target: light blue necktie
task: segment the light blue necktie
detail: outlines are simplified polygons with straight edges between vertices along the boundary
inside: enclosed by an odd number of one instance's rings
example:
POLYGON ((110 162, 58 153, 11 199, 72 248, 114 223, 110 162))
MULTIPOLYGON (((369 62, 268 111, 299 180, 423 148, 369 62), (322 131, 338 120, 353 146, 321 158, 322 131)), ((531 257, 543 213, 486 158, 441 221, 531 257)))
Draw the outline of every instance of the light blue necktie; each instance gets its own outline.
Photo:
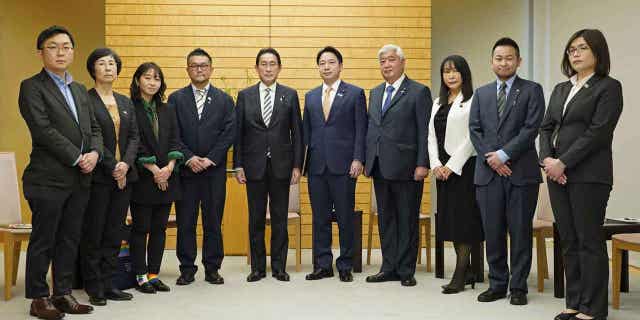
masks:
POLYGON ((390 106, 392 98, 392 94, 395 89, 393 86, 387 86, 385 90, 387 94, 387 95, 382 107, 382 114, 384 114, 390 106))

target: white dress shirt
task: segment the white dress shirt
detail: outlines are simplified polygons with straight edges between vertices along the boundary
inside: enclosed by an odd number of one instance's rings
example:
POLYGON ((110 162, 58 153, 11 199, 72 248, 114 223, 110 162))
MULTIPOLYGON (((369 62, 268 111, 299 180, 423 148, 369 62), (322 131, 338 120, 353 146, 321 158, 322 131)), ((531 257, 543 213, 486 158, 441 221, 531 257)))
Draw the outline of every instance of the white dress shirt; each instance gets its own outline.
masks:
MULTIPOLYGON (((330 104, 328 105, 332 105, 334 100, 341 81, 339 78, 338 80, 334 82, 331 86, 332 89, 330 93, 329 100, 330 104)), ((325 93, 327 89, 329 86, 325 83, 323 81, 321 99, 322 105, 324 105, 325 99, 325 93)))

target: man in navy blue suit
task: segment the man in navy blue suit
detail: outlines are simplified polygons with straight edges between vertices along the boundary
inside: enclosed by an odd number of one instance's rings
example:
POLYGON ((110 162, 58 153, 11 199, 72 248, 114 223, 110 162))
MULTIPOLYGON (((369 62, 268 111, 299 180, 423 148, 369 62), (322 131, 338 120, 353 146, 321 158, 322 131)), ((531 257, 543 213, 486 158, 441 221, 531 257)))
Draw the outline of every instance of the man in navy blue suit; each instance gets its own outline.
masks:
POLYGON ((354 212, 356 179, 362 173, 365 156, 365 141, 367 122, 365 90, 340 80, 340 74, 343 68, 343 57, 336 48, 328 46, 318 52, 316 60, 323 84, 306 94, 303 120, 304 140, 308 150, 304 169, 308 177, 313 220, 313 243, 314 271, 306 276, 306 280, 317 280, 333 276, 333 257, 331 249, 332 236, 331 215, 334 210, 339 228, 340 256, 335 261, 341 282, 352 282, 353 254, 361 254, 353 252, 354 232, 354 212))
POLYGON ((470 138, 478 154, 474 182, 476 186, 477 200, 480 207, 486 241, 487 260, 489 265, 490 288, 478 296, 479 302, 491 302, 506 297, 507 289, 511 291, 511 305, 527 305, 527 279, 530 271, 532 255, 532 220, 536 205, 541 176, 535 144, 535 139, 544 114, 544 98, 542 88, 539 84, 517 77, 516 72, 521 62, 518 45, 515 41, 509 38, 502 38, 495 43, 492 53, 492 68, 498 80, 477 89, 473 97, 470 113, 470 138), (507 260, 507 231, 510 237, 511 279, 507 260))
POLYGON ((235 134, 235 117, 233 98, 221 90, 212 86, 209 81, 212 71, 212 59, 205 50, 199 48, 192 51, 187 57, 187 71, 192 83, 171 94, 168 101, 175 111, 180 133, 181 151, 187 160, 180 173, 183 193, 182 199, 176 203, 177 235, 177 255, 180 262, 180 277, 176 280, 176 285, 187 285, 193 282, 197 267, 194 262, 197 254, 196 229, 199 207, 202 213, 203 243, 202 261, 205 269, 205 281, 214 284, 223 284, 224 280, 218 271, 221 266, 224 255, 221 227, 226 195, 226 171, 227 153, 234 140, 235 134))

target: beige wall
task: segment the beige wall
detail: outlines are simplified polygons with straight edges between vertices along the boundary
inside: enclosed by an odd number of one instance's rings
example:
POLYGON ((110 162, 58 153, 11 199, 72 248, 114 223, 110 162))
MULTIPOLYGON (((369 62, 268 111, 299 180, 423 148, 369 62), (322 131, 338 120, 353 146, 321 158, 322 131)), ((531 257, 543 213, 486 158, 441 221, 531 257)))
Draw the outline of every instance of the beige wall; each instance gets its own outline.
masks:
MULTIPOLYGON (((55 24, 67 27, 72 33, 76 42, 75 61, 71 68, 71 72, 75 79, 90 87, 93 83, 87 73, 85 67, 85 62, 88 55, 93 49, 99 46, 104 46, 104 1, 94 1, 62 0, 56 1, 34 0, 32 1, 1 1, 0 8, 0 73, 0 109, 2 113, 0 120, 0 150, 16 152, 18 174, 20 178, 26 165, 31 147, 31 142, 28 130, 19 113, 17 102, 20 81, 40 71, 42 63, 36 52, 36 38, 40 31, 49 26, 55 24), (67 15, 61 16, 62 9, 66 11, 67 15)), ((27 203, 23 201, 23 217, 29 219, 27 203)))

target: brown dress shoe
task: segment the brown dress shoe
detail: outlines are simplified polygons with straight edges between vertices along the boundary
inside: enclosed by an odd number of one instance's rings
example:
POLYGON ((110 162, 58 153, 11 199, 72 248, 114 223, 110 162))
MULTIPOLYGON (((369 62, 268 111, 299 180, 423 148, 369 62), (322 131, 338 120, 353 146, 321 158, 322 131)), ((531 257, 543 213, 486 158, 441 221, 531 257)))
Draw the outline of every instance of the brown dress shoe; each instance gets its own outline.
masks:
POLYGON ((63 318, 65 314, 56 309, 48 297, 39 298, 33 299, 31 304, 30 311, 30 315, 41 319, 50 320, 58 320, 63 318))
POLYGON ((74 314, 88 314, 93 311, 93 307, 89 305, 84 305, 79 303, 73 296, 69 294, 70 295, 56 296, 51 297, 51 301, 56 308, 61 311, 65 313, 74 314))

